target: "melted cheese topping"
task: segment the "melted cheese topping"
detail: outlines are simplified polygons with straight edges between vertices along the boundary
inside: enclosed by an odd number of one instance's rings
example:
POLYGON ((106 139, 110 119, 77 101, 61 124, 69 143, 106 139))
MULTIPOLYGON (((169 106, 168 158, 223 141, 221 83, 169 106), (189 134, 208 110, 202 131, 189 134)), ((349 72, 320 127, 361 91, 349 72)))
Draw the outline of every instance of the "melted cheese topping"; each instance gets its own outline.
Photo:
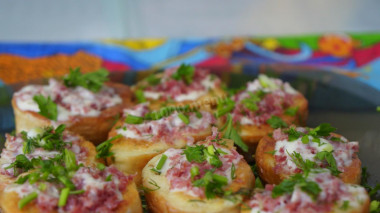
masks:
POLYGON ((101 111, 105 109, 116 105, 122 103, 122 100, 118 94, 111 88, 104 86, 99 92, 95 93, 85 88, 79 86, 74 88, 67 88, 60 82, 50 78, 49 85, 44 86, 40 85, 30 85, 23 88, 14 95, 16 102, 18 108, 23 111, 27 111, 40 112, 38 105, 32 98, 36 95, 42 95, 46 97, 50 97, 57 105, 58 116, 56 121, 65 121, 74 116, 94 117, 100 115, 101 111))

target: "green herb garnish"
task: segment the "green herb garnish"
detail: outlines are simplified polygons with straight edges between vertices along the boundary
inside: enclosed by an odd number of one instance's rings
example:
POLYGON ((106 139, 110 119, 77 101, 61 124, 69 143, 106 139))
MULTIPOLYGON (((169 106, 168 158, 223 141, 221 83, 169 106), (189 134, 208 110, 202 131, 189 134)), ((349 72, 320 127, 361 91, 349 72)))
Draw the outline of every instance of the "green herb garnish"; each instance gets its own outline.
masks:
POLYGON ((135 91, 135 96, 138 102, 138 103, 142 103, 146 102, 146 97, 145 99, 144 92, 140 89, 139 89, 135 91))
POLYGON ((274 129, 286 127, 288 127, 288 125, 279 117, 274 115, 269 119, 268 118, 267 123, 274 129))
POLYGON ((289 108, 285 110, 285 114, 291 116, 295 116, 299 108, 298 106, 296 107, 289 107, 289 108))
POLYGON ((74 69, 70 69, 70 74, 65 77, 64 78, 64 84, 68 87, 75 87, 80 86, 85 88, 94 92, 98 92, 102 87, 104 83, 105 82, 109 80, 108 77, 109 73, 106 69, 102 68, 97 71, 89 73, 83 74, 80 72, 80 68, 76 68, 74 69))
POLYGON ((197 187, 201 187, 205 189, 205 194, 207 199, 211 199, 216 197, 217 196, 223 196, 224 192, 223 187, 228 184, 228 179, 225 177, 220 175, 214 174, 210 171, 207 171, 203 177, 197 180, 193 181, 193 186, 197 187))
POLYGON ((57 121, 58 112, 56 103, 54 103, 50 97, 49 95, 46 99, 43 95, 35 95, 33 98, 33 99, 38 105, 40 112, 39 110, 39 114, 51 120, 57 121))
POLYGON ((100 144, 96 147, 97 155, 96 153, 96 158, 105 158, 113 156, 114 153, 110 151, 110 150, 113 145, 111 142, 122 137, 121 135, 117 135, 100 144))
POLYGON ((313 200, 316 200, 318 196, 321 191, 321 189, 317 183, 313 181, 308 180, 300 174, 297 174, 290 177, 290 178, 283 181, 278 185, 277 185, 273 188, 272 195, 273 199, 283 195, 284 194, 290 194, 293 192, 296 185, 303 191, 309 195, 313 200))
POLYGON ((233 126, 232 116, 230 114, 227 116, 227 120, 225 126, 221 128, 221 131, 225 130, 223 137, 224 138, 233 140, 235 144, 241 148, 244 152, 248 152, 248 147, 243 141, 239 135, 237 131, 233 126))
POLYGON ((18 208, 21 209, 29 203, 36 199, 38 196, 37 192, 33 192, 29 194, 22 198, 18 203, 18 208))
POLYGON ((192 83, 195 70, 195 68, 194 67, 190 65, 182 64, 177 70, 175 73, 173 73, 171 77, 177 81, 182 80, 186 83, 185 84, 189 85, 192 83))
POLYGON ((144 119, 143 117, 136 116, 128 114, 125 120, 125 123, 132 124, 139 124, 143 123, 144 119))
POLYGON ((189 117, 186 115, 182 113, 178 113, 178 117, 182 120, 181 121, 187 125, 190 123, 189 117))

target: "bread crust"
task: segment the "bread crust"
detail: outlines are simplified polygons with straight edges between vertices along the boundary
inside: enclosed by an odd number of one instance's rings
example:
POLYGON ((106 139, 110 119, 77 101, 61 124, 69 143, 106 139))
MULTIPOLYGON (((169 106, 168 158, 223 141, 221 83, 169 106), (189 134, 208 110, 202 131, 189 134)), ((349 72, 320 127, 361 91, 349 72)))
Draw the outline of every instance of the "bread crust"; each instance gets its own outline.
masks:
MULTIPOLYGON (((130 89, 128 86, 121 84, 109 82, 105 84, 114 89, 115 89, 116 93, 122 98, 122 103, 112 107, 106 109, 102 111, 100 115, 96 117, 89 117, 75 116, 74 119, 67 121, 62 122, 67 125, 66 129, 71 131, 82 136, 95 144, 99 144, 107 139, 108 133, 109 131, 120 116, 120 114, 124 108, 131 105, 131 99, 132 97, 130 89)), ((13 107, 15 116, 16 132, 26 131, 36 127, 43 127, 51 125, 52 121, 36 112, 30 111, 23 111, 19 109, 14 98, 12 98, 12 107, 13 107)))
MULTIPOLYGON (((266 183, 273 184, 279 184, 282 180, 286 179, 290 176, 289 174, 279 173, 274 169, 276 162, 273 154, 267 153, 274 150, 276 145, 276 141, 272 138, 268 136, 264 136, 260 141, 255 154, 256 164, 258 168, 258 172, 260 176, 266 183)), ((344 172, 339 175, 339 178, 343 180, 343 182, 348 183, 355 184, 359 184, 361 179, 361 162, 359 158, 355 156, 351 164, 347 167, 345 167, 344 172)), ((337 134, 333 135, 337 137, 341 136, 337 134)))
MULTIPOLYGON (((248 155, 249 157, 256 153, 255 151, 260 140, 262 138, 270 133, 271 133, 275 130, 268 124, 266 123, 258 126, 256 125, 241 125, 239 134, 244 142, 248 145, 249 149, 248 155)), ((294 124, 298 126, 305 126, 308 115, 308 102, 302 94, 298 94, 295 98, 292 107, 299 107, 295 116, 283 114, 279 116, 281 119, 289 125, 294 124)))
MULTIPOLYGON (((35 204, 35 202, 31 202, 25 206, 21 211, 18 207, 18 203, 20 200, 19 196, 16 192, 10 191, 11 192, 2 191, 0 194, 0 205, 3 213, 38 213, 40 212, 39 208, 35 204)), ((141 201, 135 184, 132 180, 127 186, 126 190, 123 193, 123 198, 124 202, 119 205, 115 212, 118 213, 142 213, 141 201)), ((59 211, 52 211, 52 213, 55 213, 59 211)))
MULTIPOLYGON (((192 212, 207 213, 240 212, 240 205, 238 202, 234 202, 220 198, 210 199, 194 197, 182 192, 171 192, 169 189, 169 183, 166 178, 149 170, 155 166, 161 157, 161 155, 158 155, 149 162, 143 170, 143 186, 146 188, 154 188, 149 182, 152 180, 156 182, 160 188, 154 191, 146 191, 146 199, 151 212, 170 213, 188 213, 192 212)), ((226 190, 231 190, 235 192, 242 188, 251 189, 254 187, 254 176, 251 169, 247 163, 243 159, 236 165, 236 177, 226 190)), ((242 195, 238 197, 242 200, 242 195)))
MULTIPOLYGON (((164 141, 158 141, 150 142, 148 141, 122 137, 111 142, 113 145, 110 151, 114 153, 113 159, 107 159, 108 164, 112 164, 121 171, 126 174, 135 174, 134 180, 139 187, 141 184, 141 171, 149 161, 155 156, 165 151, 170 148, 181 148, 185 146, 187 142, 184 140, 177 140, 172 142, 172 144, 169 144, 164 141)), ((211 134, 211 127, 203 132, 198 132, 197 134, 193 134, 189 135, 196 141, 204 139, 211 134)), ((117 132, 117 127, 123 125, 125 119, 120 119, 112 129, 109 134, 109 139, 119 134, 117 132)))

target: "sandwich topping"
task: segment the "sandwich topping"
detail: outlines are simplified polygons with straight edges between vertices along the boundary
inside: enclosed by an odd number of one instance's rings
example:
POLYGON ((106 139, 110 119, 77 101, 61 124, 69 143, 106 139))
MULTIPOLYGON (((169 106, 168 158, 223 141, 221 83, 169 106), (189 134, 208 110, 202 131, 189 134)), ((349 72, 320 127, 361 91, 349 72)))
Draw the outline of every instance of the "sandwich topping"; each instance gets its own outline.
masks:
POLYGON ((106 167, 105 169, 101 170, 95 168, 81 167, 72 175, 71 182, 73 189, 68 191, 67 195, 63 195, 65 187, 61 182, 55 182, 52 177, 49 181, 41 180, 33 183, 29 180, 21 184, 14 184, 8 185, 5 189, 6 192, 16 192, 21 199, 21 201, 31 195, 36 195, 28 202, 35 202, 35 204, 41 212, 53 212, 51 211, 78 213, 89 212, 103 212, 110 213, 115 211, 121 203, 126 202, 123 198, 123 193, 126 189, 127 185, 132 181, 133 177, 131 176, 126 176, 115 168, 113 167, 106 167), (63 206, 61 200, 65 201, 63 206))
POLYGON ((150 113, 147 104, 140 104, 131 109, 126 109, 124 112, 126 118, 124 124, 117 128, 117 133, 127 138, 150 141, 163 141, 170 143, 176 139, 182 138, 188 142, 193 142, 193 138, 184 135, 198 133, 204 131, 211 127, 216 121, 215 117, 210 112, 204 111, 194 111, 184 107, 181 108, 183 112, 179 112, 175 111, 174 107, 168 107, 162 108, 157 112, 150 113))
POLYGON ((282 81, 279 79, 270 78, 264 75, 259 75, 258 79, 248 83, 246 90, 243 91, 237 94, 232 98, 235 103, 235 106, 232 111, 233 120, 243 125, 259 125, 270 122, 267 121, 274 116, 278 116, 284 113, 294 116, 297 112, 297 108, 292 108, 295 97, 301 95, 287 83, 282 81))
POLYGON ((69 78, 77 80, 65 80, 64 82, 58 81, 54 79, 50 79, 48 85, 29 85, 24 87, 19 91, 14 94, 15 101, 18 108, 23 111, 30 111, 37 112, 51 120, 60 121, 67 121, 75 116, 92 117, 100 115, 101 111, 108 108, 116 105, 122 103, 122 100, 113 88, 107 87, 102 82, 94 81, 98 83, 87 83, 91 81, 86 78, 74 77, 69 78))
POLYGON ((337 137, 331 134, 336 129, 327 124, 322 124, 313 129, 298 127, 291 127, 287 129, 276 129, 273 134, 273 137, 276 142, 274 153, 274 157, 276 162, 275 171, 287 174, 299 173, 307 167, 314 168, 327 168, 336 176, 345 171, 345 168, 351 165, 352 161, 357 157, 357 153, 359 150, 358 142, 349 142, 345 137, 337 137))
POLYGON ((190 195, 194 197, 205 197, 209 199, 219 196, 223 196, 225 191, 226 191, 224 187, 231 183, 236 177, 235 172, 240 161, 243 157, 234 149, 229 149, 224 145, 224 141, 220 139, 210 139, 210 136, 205 142, 194 146, 188 146, 183 149, 174 149, 172 148, 164 152, 160 160, 164 157, 166 160, 162 163, 159 162, 153 170, 166 177, 170 185, 170 191, 177 192, 182 192, 190 195))
MULTIPOLYGON (((348 209, 360 207, 366 199, 368 199, 366 190, 361 186, 346 184, 338 178, 333 176, 328 172, 323 172, 321 173, 310 173, 308 177, 305 177, 300 174, 293 176, 276 186, 275 185, 267 184, 264 190, 256 192, 247 204, 252 213, 266 213, 281 212, 288 213, 293 212, 297 213, 306 212, 333 212, 333 208, 337 208, 343 211, 348 209)), ((248 208, 244 206, 241 208, 248 208)))
POLYGON ((147 86, 143 88, 143 94, 145 98, 156 100, 162 100, 166 101, 173 100, 178 102, 195 100, 202 96, 207 94, 209 91, 218 87, 221 85, 220 79, 215 76, 210 74, 207 70, 197 69, 192 66, 183 64, 180 67, 167 69, 163 74, 162 78, 155 77, 155 74, 147 78, 146 79, 147 86))
POLYGON ((36 128, 27 132, 24 131, 18 134, 14 135, 7 134, 6 137, 5 149, 2 150, 1 156, 2 164, 0 169, 0 173, 11 177, 16 176, 21 173, 33 168, 32 159, 36 158, 45 160, 60 155, 61 151, 66 148, 74 153, 78 162, 84 162, 88 154, 88 150, 79 144, 82 142, 80 138, 67 132, 62 131, 66 128, 62 125, 54 129, 51 126, 44 129, 40 128, 36 128))

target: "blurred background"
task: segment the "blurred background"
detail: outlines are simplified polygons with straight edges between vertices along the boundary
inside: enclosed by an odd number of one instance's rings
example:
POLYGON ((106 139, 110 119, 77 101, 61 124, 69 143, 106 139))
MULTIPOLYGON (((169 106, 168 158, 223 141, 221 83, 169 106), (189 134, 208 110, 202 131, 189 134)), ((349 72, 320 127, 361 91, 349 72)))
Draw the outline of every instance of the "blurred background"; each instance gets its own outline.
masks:
POLYGON ((181 0, 35 0, 0 0, 0 41, 82 41, 112 38, 116 39, 137 38, 168 37, 172 38, 236 36, 276 36, 336 32, 372 32, 380 30, 380 0, 317 0, 313 1, 297 0, 285 0, 281 1, 269 0, 195 0, 189 1, 181 0))

